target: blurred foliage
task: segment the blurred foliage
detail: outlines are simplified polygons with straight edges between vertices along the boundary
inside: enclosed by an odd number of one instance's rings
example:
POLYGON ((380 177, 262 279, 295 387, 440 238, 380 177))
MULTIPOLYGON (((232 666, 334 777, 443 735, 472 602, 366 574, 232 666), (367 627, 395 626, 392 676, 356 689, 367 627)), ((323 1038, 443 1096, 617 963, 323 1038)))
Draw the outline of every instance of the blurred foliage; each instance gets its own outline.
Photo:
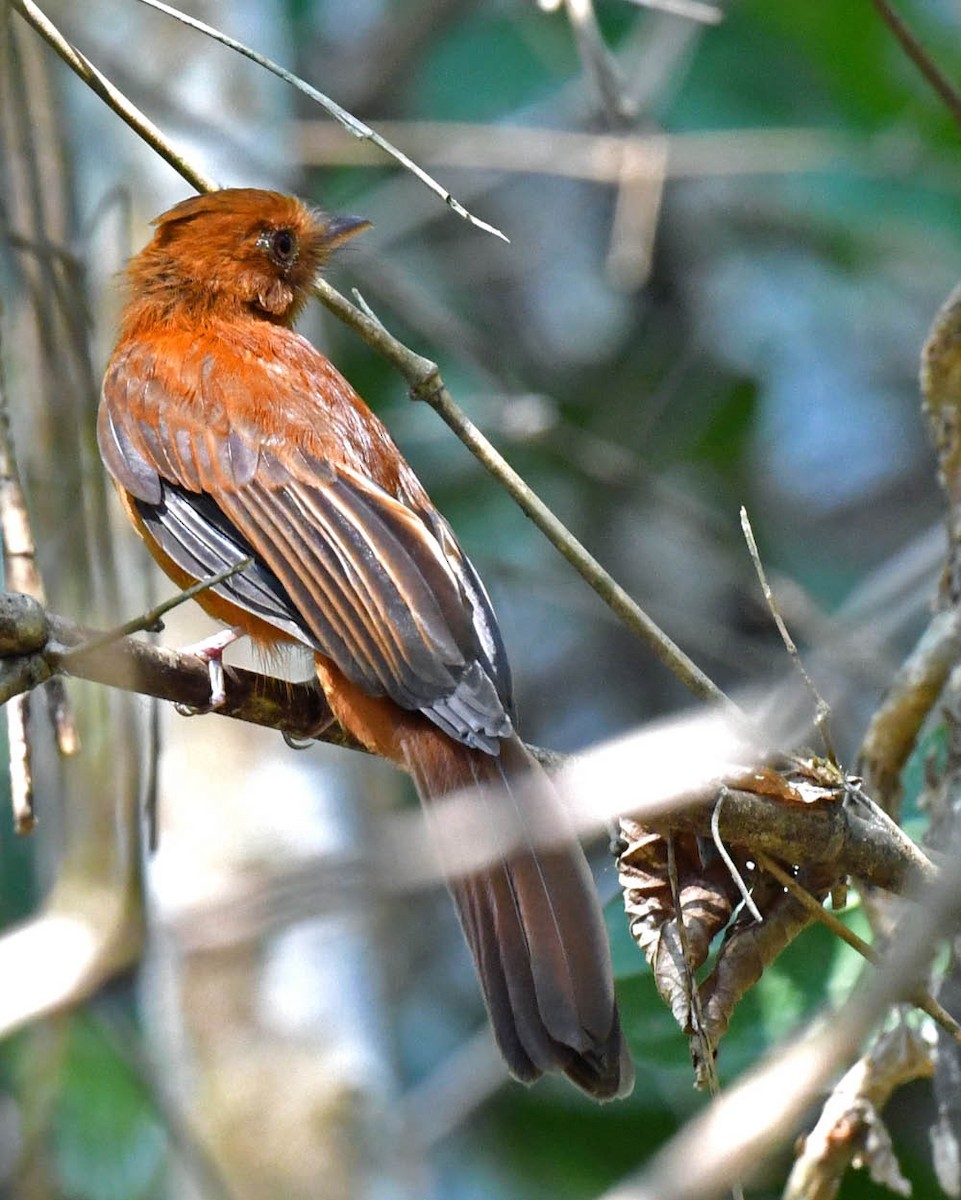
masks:
POLYGON ((68 1020, 62 1071, 63 1086, 59 1093, 53 1121, 56 1134, 57 1168, 68 1195, 80 1200, 142 1200, 159 1195, 166 1141, 157 1119, 155 1100, 135 1074, 135 1065, 125 1057, 115 1037, 107 1036, 110 1026, 82 1013, 68 1020))
MULTIPOLYGON (((622 582, 723 687, 734 688, 783 671, 782 651, 760 609, 736 514, 747 503, 770 571, 795 580, 824 614, 838 610, 868 575, 939 519, 940 501, 918 408, 916 369, 923 333, 961 266, 959 131, 866 3, 740 0, 717 28, 692 29, 621 0, 597 0, 602 29, 645 101, 637 126, 673 134, 806 130, 812 139, 785 142, 761 173, 738 170, 738 142, 703 149, 704 167, 665 184, 649 279, 626 290, 605 266, 619 199, 610 184, 567 177, 430 166, 462 200, 509 232, 510 248, 456 223, 434 200, 391 171, 312 162, 302 190, 334 209, 351 207, 376 219, 367 250, 347 253, 333 274, 357 284, 389 327, 440 363, 450 387, 522 472, 622 582)), ((386 420, 490 584, 512 653, 527 737, 573 749, 687 702, 681 688, 621 629, 428 411, 411 407, 396 376, 330 320, 322 335, 339 365, 386 420)), ((347 20, 340 0, 287 0, 291 55, 304 75, 369 119, 459 121, 598 132, 605 130, 563 12, 543 14, 532 1, 364 0, 347 20), (443 16, 387 70, 389 23, 435 6, 443 16)), ((436 1194, 448 1200, 500 1196, 573 1200, 595 1195, 644 1160, 696 1106, 686 1048, 627 935, 616 901, 609 910, 624 1018, 641 1081, 632 1100, 598 1111, 560 1085, 503 1089, 438 1149, 436 1194)), ((149 1100, 94 1025, 80 1015, 63 1031, 50 1196, 118 1200, 156 1195, 163 1138, 149 1100)), ((481 1019, 476 991, 458 959, 429 953, 451 933, 452 915, 436 912, 414 923, 404 952, 417 969, 398 983, 397 1059, 405 1079, 424 1078, 481 1019)), ((719 1056, 722 1078, 732 1078, 858 977, 852 953, 816 928, 791 947, 741 1005, 719 1056)), ((948 0, 901 0, 899 8, 951 78, 961 83, 961 11, 948 0)), ((835 704, 840 743, 849 756, 885 681, 880 668, 871 681, 818 678, 835 704)), ((26 911, 31 882, 27 856, 3 834, 0 903, 7 924, 26 911)), ((921 1195, 930 1186, 911 1103, 895 1104, 897 1148, 921 1195)), ((933 564, 886 647, 893 665, 922 622, 938 564, 933 564)), ((4 1089, 16 1078, 16 1042, 0 1056, 4 1089)), ((843 1197, 881 1194, 858 1177, 845 1182, 843 1197)), ((263 3, 258 19, 274 23, 280 6, 263 3)), ((222 4, 215 17, 230 30, 233 5, 222 4)), ((812 631, 788 604, 800 641, 812 631)))

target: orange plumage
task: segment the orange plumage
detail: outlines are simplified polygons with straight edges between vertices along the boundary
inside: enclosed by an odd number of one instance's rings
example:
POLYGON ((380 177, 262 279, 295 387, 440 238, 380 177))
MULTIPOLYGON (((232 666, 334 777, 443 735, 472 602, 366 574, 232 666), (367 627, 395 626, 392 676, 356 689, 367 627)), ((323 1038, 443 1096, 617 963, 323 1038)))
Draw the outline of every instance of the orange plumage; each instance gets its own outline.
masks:
MULTIPOLYGON (((129 295, 103 388, 98 424, 100 450, 134 526, 161 567, 182 587, 251 556, 253 564, 198 598, 205 611, 266 647, 292 642, 312 649, 321 683, 337 720, 366 746, 409 771, 426 805, 461 787, 478 789, 478 804, 509 806, 520 829, 565 827, 551 784, 514 733, 509 668, 491 605, 471 564, 380 422, 325 357, 291 328, 319 270, 335 247, 368 224, 352 218, 327 218, 288 196, 248 188, 191 198, 157 218, 154 238, 128 266, 129 295)), ((529 1082, 545 1071, 561 1071, 598 1100, 628 1093, 634 1076, 620 1029, 605 931, 587 864, 576 841, 544 848, 531 839, 482 872, 449 880, 500 1047, 513 1074, 529 1082)))

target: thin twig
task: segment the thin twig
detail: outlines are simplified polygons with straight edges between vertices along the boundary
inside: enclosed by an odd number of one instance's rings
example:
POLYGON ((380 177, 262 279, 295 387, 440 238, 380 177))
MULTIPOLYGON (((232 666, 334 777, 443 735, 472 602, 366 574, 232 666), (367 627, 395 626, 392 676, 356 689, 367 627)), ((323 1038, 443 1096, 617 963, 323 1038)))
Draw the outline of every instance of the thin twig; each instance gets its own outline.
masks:
POLYGON ((616 60, 604 41, 594 10, 592 0, 563 0, 585 72, 592 80, 599 95, 606 116, 612 124, 624 124, 636 117, 636 106, 627 95, 616 60))
MULTIPOLYGON (((63 669, 80 678, 172 702, 180 702, 200 707, 210 699, 209 669, 196 655, 183 655, 136 638, 125 638, 93 650, 91 632, 58 617, 49 617, 51 640, 44 652, 36 656, 49 672, 63 669), (83 654, 71 654, 82 646, 83 654)), ((331 721, 330 711, 319 688, 315 684, 295 683, 232 666, 225 668, 226 702, 216 715, 244 720, 254 724, 357 749, 364 749, 331 721)), ((8 682, 13 686, 30 686, 30 680, 20 681, 15 677, 8 682)))
POLYGON ((10 5, 30 24, 72 70, 165 161, 194 187, 203 192, 216 190, 217 184, 194 167, 180 152, 176 151, 167 137, 118 89, 72 45, 33 0, 9 0, 10 5))
POLYGON ((812 697, 815 707, 815 724, 819 731, 829 760, 836 765, 838 761, 829 729, 830 710, 804 666, 799 652, 782 617, 764 568, 746 507, 741 506, 740 515, 743 534, 768 607, 789 656, 812 697))
POLYGON ((887 0, 872 0, 873 4, 900 44, 902 48, 940 98, 951 113, 957 123, 961 125, 961 96, 940 70, 927 52, 887 0))
POLYGON ((729 795, 729 789, 723 784, 719 790, 717 801, 713 808, 711 819, 711 833, 713 842, 744 902, 752 916, 758 924, 763 924, 763 917, 723 841, 719 828, 721 808, 725 800, 729 795))
POLYGON ((711 4, 705 3, 700 0, 628 0, 636 5, 651 8, 705 24, 717 24, 721 22, 724 15, 721 9, 711 4))
POLYGON ((36 828, 37 822, 35 813, 31 764, 31 750, 29 736, 29 717, 31 693, 25 693, 14 698, 7 707, 7 727, 11 804, 15 832, 19 835, 28 835, 36 828))
MULTIPOLYGON (((674 835, 669 835, 666 840, 668 876, 676 919, 676 924, 687 990, 691 1027, 697 1043, 697 1086, 701 1086, 706 1078, 710 1095, 716 1097, 720 1094, 721 1088, 714 1049, 706 1029, 700 992, 691 964, 686 925, 681 898, 681 891, 677 869, 674 835)), ((730 1189, 733 1200, 744 1200, 743 1187, 739 1181, 734 1181, 730 1189)))
POLYGON ((665 840, 667 855, 667 872, 675 918, 675 923, 681 955, 689 1009, 689 1022, 697 1044, 698 1072, 698 1087, 706 1074, 710 1095, 718 1095, 720 1088, 713 1047, 707 1034, 697 982, 691 967, 691 959, 682 902, 680 883, 677 870, 675 840, 673 834, 668 834, 665 840))
POLYGON ((476 227, 506 242, 510 241, 501 230, 473 215, 448 191, 428 173, 369 126, 298 76, 221 31, 158 0, 139 0, 144 4, 166 14, 244 56, 288 83, 325 109, 354 137, 374 144, 392 157, 442 199, 453 212, 476 227))
MULTIPOLYGON (((834 934, 868 961, 875 965, 880 965, 881 956, 872 945, 864 940, 828 910, 796 879, 772 858, 763 852, 756 852, 755 857, 758 865, 792 893, 812 916, 823 924, 834 934)), ((961 1045, 961 1024, 925 989, 918 987, 909 998, 910 1002, 929 1016, 951 1037, 961 1045)))
POLYGON ((567 560, 634 634, 639 637, 694 695, 707 702, 723 704, 736 711, 734 705, 708 676, 670 639, 584 547, 458 407, 443 382, 437 364, 409 349, 389 332, 380 320, 366 314, 320 278, 314 288, 322 303, 356 331, 368 345, 395 366, 408 383, 414 399, 422 400, 435 410, 567 560))
POLYGON ((95 651, 132 634, 143 631, 156 631, 163 616, 168 612, 225 581, 252 565, 253 557, 248 557, 216 574, 199 581, 144 613, 112 629, 96 635, 86 642, 66 652, 61 658, 62 665, 69 670, 71 659, 95 651))

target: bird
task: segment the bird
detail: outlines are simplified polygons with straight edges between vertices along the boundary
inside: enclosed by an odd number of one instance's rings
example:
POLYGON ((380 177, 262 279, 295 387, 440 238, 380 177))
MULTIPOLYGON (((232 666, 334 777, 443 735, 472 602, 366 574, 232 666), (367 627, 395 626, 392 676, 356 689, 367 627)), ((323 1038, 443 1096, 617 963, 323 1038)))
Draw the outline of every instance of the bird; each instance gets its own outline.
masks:
POLYGON ((195 598, 226 630, 208 656, 215 662, 231 637, 246 635, 265 652, 290 644, 307 647, 333 716, 362 745, 408 772, 427 811, 466 788, 483 821, 510 818, 518 837, 494 861, 449 875, 447 882, 472 956, 498 1047, 513 1077, 530 1084, 545 1073, 560 1073, 596 1101, 629 1094, 635 1077, 617 1006, 607 934, 589 866, 552 784, 516 732, 510 667, 493 608, 478 574, 384 426, 325 355, 293 328, 333 251, 371 224, 359 217, 327 215, 292 196, 254 188, 230 188, 190 197, 155 218, 152 239, 128 262, 117 342, 105 371, 97 419, 98 448, 127 516, 157 563, 181 589, 237 566, 237 572, 195 598))

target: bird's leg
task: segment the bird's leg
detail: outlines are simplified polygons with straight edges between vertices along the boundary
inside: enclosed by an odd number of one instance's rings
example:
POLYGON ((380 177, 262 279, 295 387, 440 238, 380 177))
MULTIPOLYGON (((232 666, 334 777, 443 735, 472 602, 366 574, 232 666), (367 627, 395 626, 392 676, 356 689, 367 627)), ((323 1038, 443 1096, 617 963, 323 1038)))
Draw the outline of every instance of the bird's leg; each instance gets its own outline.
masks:
POLYGON ((178 703, 174 706, 179 714, 187 716, 216 711, 224 705, 226 699, 222 658, 226 648, 245 635, 244 630, 239 627, 233 627, 221 631, 197 643, 182 648, 180 653, 197 656, 207 664, 210 683, 210 698, 204 709, 178 703))

